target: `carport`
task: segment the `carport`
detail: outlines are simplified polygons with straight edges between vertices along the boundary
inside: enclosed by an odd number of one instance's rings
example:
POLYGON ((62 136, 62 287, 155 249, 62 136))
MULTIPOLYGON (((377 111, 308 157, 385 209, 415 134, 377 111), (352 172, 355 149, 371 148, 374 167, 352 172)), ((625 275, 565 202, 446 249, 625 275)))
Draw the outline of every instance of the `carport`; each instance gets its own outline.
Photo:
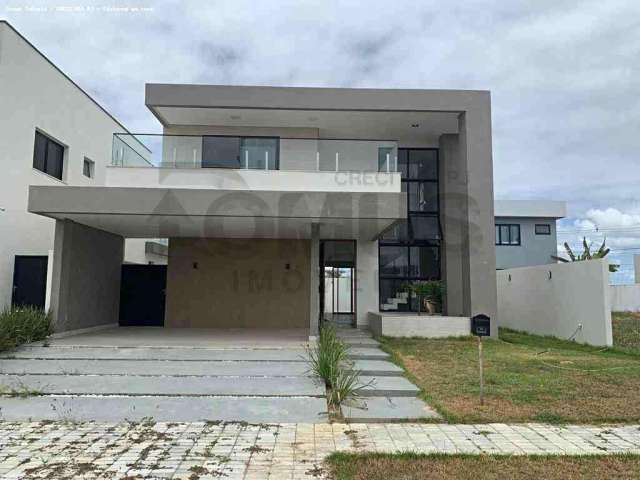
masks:
MULTIPOLYGON (((29 211, 56 220, 51 296, 51 307, 55 333, 116 326, 119 321, 122 259, 125 238, 170 238, 166 290, 166 328, 215 329, 221 338, 234 329, 252 329, 254 338, 260 331, 266 338, 279 331, 315 336, 319 320, 319 240, 352 238, 367 244, 369 256, 362 278, 370 283, 373 292, 376 264, 375 238, 405 215, 405 203, 401 192, 322 192, 223 190, 208 188, 158 188, 47 186, 30 186, 29 211)), ((377 306, 377 297, 359 295, 377 306)), ((197 343, 198 335, 181 337, 197 343)), ((230 336, 227 343, 239 340, 230 336)), ((251 333, 237 330, 236 335, 251 333)))

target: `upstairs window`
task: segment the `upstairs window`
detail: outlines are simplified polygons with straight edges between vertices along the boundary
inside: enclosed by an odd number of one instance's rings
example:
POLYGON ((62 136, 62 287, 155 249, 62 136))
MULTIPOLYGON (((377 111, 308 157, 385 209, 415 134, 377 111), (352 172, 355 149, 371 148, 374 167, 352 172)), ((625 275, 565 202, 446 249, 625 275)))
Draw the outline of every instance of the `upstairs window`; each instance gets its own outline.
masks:
POLYGON ((46 136, 40 132, 36 130, 35 137, 33 163, 32 167, 60 180, 63 178, 63 164, 65 147, 59 143, 46 136))
POLYGON ((520 228, 520 224, 495 224, 495 233, 496 237, 495 242, 496 245, 521 245, 520 228))
POLYGON ((94 174, 95 164, 92 160, 86 157, 84 157, 83 164, 83 175, 88 178, 94 178, 94 174))
POLYGON ((551 226, 548 224, 536 224, 535 227, 535 234, 538 235, 551 235, 551 226))
POLYGON ((279 138, 253 137, 202 136, 202 167, 207 168, 259 169, 268 170, 279 170, 279 138))

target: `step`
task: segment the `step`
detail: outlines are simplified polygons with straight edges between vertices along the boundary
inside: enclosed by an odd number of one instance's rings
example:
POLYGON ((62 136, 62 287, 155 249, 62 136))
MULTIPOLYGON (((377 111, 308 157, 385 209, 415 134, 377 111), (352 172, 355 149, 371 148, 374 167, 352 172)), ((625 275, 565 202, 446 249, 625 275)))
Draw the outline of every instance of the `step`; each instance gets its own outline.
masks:
POLYGON ((67 375, 72 374, 112 375, 181 376, 265 376, 273 377, 304 376, 309 370, 308 364, 304 362, 280 362, 246 361, 232 361, 226 360, 220 361, 146 360, 123 360, 119 359, 99 360, 64 359, 3 359, 0 363, 0 374, 60 374, 67 375))
POLYGON ((353 367, 355 370, 360 371, 362 376, 402 376, 404 372, 402 368, 388 361, 382 360, 355 360, 353 367))
POLYGON ((22 347, 18 349, 0 354, 0 358, 80 359, 94 360, 105 359, 135 359, 158 360, 210 361, 233 360, 278 361, 293 361, 304 362, 306 357, 306 351, 301 348, 296 349, 288 348, 263 349, 259 348, 235 348, 221 349, 176 347, 170 348, 162 347, 53 347, 22 347))
POLYGON ((137 421, 150 416, 154 421, 173 422, 220 421, 239 421, 257 423, 301 422, 308 423, 327 423, 327 406, 324 398, 306 397, 169 397, 158 396, 130 397, 38 396, 40 397, 16 398, 0 397, 0 409, 3 421, 73 421, 82 422, 89 421, 108 422, 137 421))
POLYGON ((441 417, 436 411, 419 399, 414 397, 374 397, 360 400, 356 402, 356 405, 343 405, 341 410, 345 419, 349 422, 365 422, 363 423, 414 421, 426 419, 440 419, 441 417))
POLYGON ((0 375, 0 389, 13 389, 18 392, 27 389, 43 394, 108 395, 206 396, 313 396, 324 397, 326 388, 319 382, 307 377, 149 377, 129 375, 14 375, 0 375))
POLYGON ((382 360, 390 358, 390 355, 376 347, 353 347, 349 349, 348 358, 355 360, 382 360))
POLYGON ((420 390, 416 386, 404 377, 394 376, 360 376, 360 383, 367 386, 358 392, 362 397, 416 397, 420 390))
POLYGON ((351 338, 345 338, 341 340, 346 344, 352 346, 365 346, 374 347, 379 345, 379 342, 369 337, 361 337, 363 338, 356 337, 351 338))

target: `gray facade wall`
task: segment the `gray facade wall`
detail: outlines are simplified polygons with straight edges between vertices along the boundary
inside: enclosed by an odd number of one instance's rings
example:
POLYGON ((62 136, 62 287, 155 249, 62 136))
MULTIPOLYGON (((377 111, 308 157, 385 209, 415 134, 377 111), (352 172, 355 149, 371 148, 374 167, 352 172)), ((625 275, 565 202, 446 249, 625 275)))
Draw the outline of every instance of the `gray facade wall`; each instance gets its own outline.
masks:
POLYGON ((124 251, 124 239, 116 235, 89 227, 67 220, 57 220, 55 224, 54 262, 52 278, 51 307, 54 333, 118 323, 119 317, 120 280, 124 251))
POLYGON ((552 257, 552 255, 557 255, 557 236, 555 219, 549 218, 500 217, 496 217, 495 221, 496 225, 503 224, 516 224, 520 225, 520 232, 521 240, 520 245, 496 245, 496 269, 503 269, 550 264, 557 263, 552 257), (551 235, 535 235, 535 224, 546 224, 551 226, 551 235))
POLYGON ((459 115, 459 134, 444 135, 440 136, 440 176, 441 222, 443 233, 442 271, 447 290, 445 301, 445 314, 452 316, 471 316, 482 313, 492 318, 490 335, 497 336, 498 332, 496 276, 496 262, 494 242, 494 211, 490 108, 488 100, 484 109, 472 110, 459 115))

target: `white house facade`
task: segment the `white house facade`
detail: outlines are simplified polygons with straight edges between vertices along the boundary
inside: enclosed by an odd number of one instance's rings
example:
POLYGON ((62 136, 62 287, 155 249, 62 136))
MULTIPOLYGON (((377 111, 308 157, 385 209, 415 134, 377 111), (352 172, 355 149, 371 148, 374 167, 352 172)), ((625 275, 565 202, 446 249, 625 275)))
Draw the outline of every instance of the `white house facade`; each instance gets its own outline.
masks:
MULTIPOLYGON (((51 272, 51 255, 54 245, 55 220, 29 213, 27 207, 29 186, 97 186, 106 184, 107 167, 111 162, 111 154, 114 132, 128 132, 121 124, 5 21, 0 21, 0 160, 4 170, 0 178, 0 309, 13 304, 31 304, 48 308, 51 272)), ((142 253, 135 256, 131 261, 167 261, 161 256, 146 256, 142 253)), ((144 240, 131 242, 132 252, 144 250, 144 240)))

